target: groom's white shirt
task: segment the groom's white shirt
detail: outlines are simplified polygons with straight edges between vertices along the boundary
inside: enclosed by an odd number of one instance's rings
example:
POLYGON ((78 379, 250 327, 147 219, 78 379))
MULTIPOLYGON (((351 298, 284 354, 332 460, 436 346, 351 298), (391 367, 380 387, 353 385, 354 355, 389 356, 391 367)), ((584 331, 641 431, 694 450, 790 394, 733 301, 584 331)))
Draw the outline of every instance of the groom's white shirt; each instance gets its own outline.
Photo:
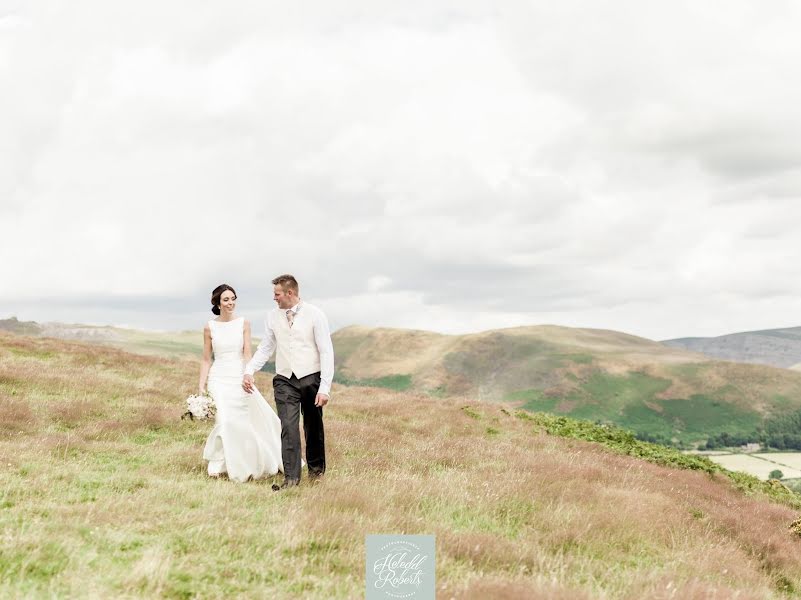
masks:
POLYGON ((329 395, 334 371, 334 354, 327 317, 320 309, 306 302, 300 302, 290 309, 276 308, 269 312, 265 321, 265 334, 252 358, 245 368, 245 373, 252 375, 264 365, 275 351, 276 357, 276 373, 288 378, 294 373, 296 377, 300 378, 319 371, 321 381, 318 393, 329 395), (286 313, 289 309, 294 313, 293 324, 290 328, 286 313))

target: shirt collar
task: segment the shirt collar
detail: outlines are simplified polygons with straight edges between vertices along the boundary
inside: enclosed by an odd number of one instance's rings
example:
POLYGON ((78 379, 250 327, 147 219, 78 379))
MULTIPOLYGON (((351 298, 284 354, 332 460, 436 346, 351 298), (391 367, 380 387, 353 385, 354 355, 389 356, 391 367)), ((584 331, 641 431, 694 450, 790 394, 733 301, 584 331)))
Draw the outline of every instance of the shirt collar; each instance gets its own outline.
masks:
POLYGON ((301 307, 302 301, 299 300, 298 303, 289 309, 286 309, 286 311, 290 311, 294 313, 294 314, 298 314, 297 313, 301 307))

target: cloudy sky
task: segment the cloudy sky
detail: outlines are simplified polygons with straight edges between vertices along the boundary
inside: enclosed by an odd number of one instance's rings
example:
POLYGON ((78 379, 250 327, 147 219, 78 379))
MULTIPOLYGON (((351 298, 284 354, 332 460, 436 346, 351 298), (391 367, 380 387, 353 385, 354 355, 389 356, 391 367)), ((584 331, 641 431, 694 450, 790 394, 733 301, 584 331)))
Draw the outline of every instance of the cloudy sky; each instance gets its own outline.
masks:
POLYGON ((0 317, 180 329, 200 327, 208 316, 210 290, 223 281, 238 289, 241 312, 256 321, 271 304, 271 277, 287 271, 299 277, 302 295, 325 309, 335 329, 350 324, 408 327, 454 332, 543 323, 616 329, 657 339, 801 324, 801 78, 801 4, 787 0, 749 1, 534 0, 526 2, 344 0, 339 2, 68 1, 0 1, 0 317))

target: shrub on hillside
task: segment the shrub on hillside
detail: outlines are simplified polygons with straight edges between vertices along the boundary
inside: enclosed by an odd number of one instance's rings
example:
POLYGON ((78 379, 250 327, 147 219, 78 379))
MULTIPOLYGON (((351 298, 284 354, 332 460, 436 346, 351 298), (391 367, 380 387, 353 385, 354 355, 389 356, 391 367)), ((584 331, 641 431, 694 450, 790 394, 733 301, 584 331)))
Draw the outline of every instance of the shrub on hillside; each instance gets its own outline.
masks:
POLYGON ((617 452, 646 460, 653 463, 676 468, 703 471, 711 475, 720 474, 728 478, 739 489, 748 493, 760 493, 775 501, 801 510, 801 496, 781 484, 775 485, 744 473, 729 471, 705 457, 697 455, 685 454, 676 449, 647 442, 637 439, 633 433, 612 425, 600 424, 544 413, 532 413, 525 411, 517 411, 516 416, 521 419, 529 421, 553 435, 599 443, 617 452))

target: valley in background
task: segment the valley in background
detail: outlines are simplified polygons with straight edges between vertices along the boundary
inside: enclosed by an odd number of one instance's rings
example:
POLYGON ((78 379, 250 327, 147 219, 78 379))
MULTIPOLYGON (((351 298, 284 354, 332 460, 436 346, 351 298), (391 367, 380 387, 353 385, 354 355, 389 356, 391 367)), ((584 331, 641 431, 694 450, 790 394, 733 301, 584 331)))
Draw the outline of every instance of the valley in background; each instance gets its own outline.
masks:
MULTIPOLYGON (((468 398, 490 403, 501 403, 515 408, 616 425, 634 432, 640 439, 688 450, 738 449, 749 443, 760 444, 760 448, 784 451, 801 449, 801 372, 772 366, 726 361, 616 331, 579 329, 544 325, 498 330, 466 335, 442 335, 433 332, 352 326, 334 332, 337 384, 368 386, 441 398, 468 398)), ((0 322, 0 328, 22 334, 81 340, 115 347, 136 353, 196 360, 201 351, 201 332, 149 332, 110 327, 33 323, 8 319, 0 322)), ((788 467, 786 477, 796 471, 788 467)))

